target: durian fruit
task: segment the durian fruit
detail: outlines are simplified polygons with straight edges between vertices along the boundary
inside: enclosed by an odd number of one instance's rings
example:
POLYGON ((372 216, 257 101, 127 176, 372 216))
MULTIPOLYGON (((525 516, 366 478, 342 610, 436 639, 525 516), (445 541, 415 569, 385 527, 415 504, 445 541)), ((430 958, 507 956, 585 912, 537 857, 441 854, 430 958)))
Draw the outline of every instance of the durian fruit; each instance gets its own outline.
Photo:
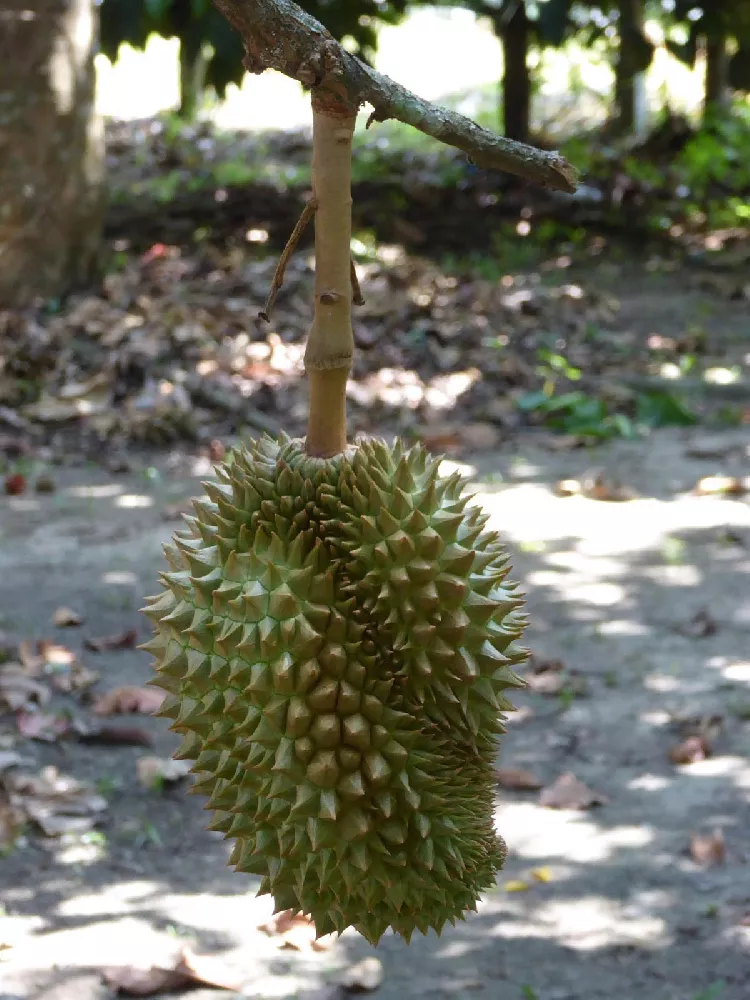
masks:
POLYGON ((421 448, 368 440, 328 460, 308 456, 302 441, 264 438, 235 452, 188 519, 188 527, 165 549, 172 572, 163 574, 164 590, 145 610, 156 626, 155 638, 145 646, 157 656, 155 682, 168 692, 161 712, 185 738, 177 757, 194 760, 195 790, 208 795, 213 828, 235 841, 231 861, 238 871, 262 876, 260 893, 271 893, 278 908, 310 913, 319 935, 353 926, 374 944, 389 927, 406 938, 459 919, 495 881, 506 847, 493 828, 493 760, 508 703, 505 690, 522 684, 511 668, 527 655, 517 644, 525 623, 517 588, 507 582, 507 559, 496 533, 484 531, 487 517, 463 496, 460 477, 439 478, 438 463, 421 448))

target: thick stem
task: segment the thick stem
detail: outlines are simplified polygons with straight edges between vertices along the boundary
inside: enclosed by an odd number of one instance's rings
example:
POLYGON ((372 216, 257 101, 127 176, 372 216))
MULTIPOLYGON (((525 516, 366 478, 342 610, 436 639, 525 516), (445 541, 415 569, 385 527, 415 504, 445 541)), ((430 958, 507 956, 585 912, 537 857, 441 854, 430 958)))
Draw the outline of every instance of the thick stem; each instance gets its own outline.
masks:
POLYGON ((346 446, 346 386, 353 359, 353 334, 351 322, 352 295, 350 246, 351 238, 351 147, 357 110, 333 106, 330 101, 318 101, 313 91, 313 155, 312 178, 313 192, 317 205, 315 220, 315 311, 305 353, 305 364, 310 386, 310 401, 306 450, 311 456, 328 457, 342 452, 346 446))

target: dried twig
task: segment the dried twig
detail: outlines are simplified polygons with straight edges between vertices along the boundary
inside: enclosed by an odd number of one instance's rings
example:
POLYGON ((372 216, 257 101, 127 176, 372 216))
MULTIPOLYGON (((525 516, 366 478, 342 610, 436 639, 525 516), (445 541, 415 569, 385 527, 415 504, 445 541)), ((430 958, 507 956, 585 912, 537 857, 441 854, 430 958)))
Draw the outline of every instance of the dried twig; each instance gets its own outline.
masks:
POLYGON ((320 23, 291 0, 212 0, 241 36, 246 48, 245 67, 254 74, 272 68, 314 89, 315 100, 326 105, 330 113, 348 113, 366 102, 373 106, 370 122, 395 119, 410 125, 440 141, 460 149, 479 167, 510 172, 550 188, 572 193, 576 188, 577 172, 557 151, 544 151, 494 134, 461 115, 430 103, 389 78, 380 74, 343 48, 320 23))
POLYGON ((258 315, 260 319, 267 322, 279 291, 283 285, 284 274, 290 257, 296 247, 300 237, 316 210, 316 200, 312 198, 305 204, 299 219, 282 252, 274 274, 270 291, 264 309, 258 315))
POLYGON ((353 295, 353 303, 356 305, 363 305, 365 301, 362 294, 357 275, 355 265, 353 260, 350 260, 350 266, 351 284, 353 295))

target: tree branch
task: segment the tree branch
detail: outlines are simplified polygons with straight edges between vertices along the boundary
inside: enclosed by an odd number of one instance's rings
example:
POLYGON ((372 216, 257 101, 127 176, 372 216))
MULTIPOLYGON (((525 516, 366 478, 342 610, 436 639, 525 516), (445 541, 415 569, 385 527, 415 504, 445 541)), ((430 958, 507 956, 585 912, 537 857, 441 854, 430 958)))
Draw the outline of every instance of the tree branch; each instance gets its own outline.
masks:
POLYGON ((291 0, 212 0, 242 37, 247 54, 243 64, 250 73, 261 73, 270 67, 315 90, 316 103, 330 114, 347 115, 366 102, 374 108, 369 122, 397 119, 444 143, 462 150, 477 167, 507 171, 546 187, 571 193, 576 190, 577 172, 557 151, 547 152, 494 134, 461 115, 430 103, 389 78, 378 73, 341 47, 325 27, 291 0))

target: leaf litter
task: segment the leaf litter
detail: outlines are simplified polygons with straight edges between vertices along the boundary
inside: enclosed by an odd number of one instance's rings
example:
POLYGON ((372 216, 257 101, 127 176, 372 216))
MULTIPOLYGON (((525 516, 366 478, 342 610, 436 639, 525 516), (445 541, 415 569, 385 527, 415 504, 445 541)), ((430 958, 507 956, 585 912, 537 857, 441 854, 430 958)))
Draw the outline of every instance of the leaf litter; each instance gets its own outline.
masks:
POLYGON ((31 822, 47 837, 53 838, 69 833, 83 833, 94 827, 107 807, 106 799, 92 791, 85 783, 61 774, 55 766, 47 766, 37 774, 16 772, 15 768, 2 771, 0 775, 0 802, 4 801, 13 810, 23 823, 31 822))
POLYGON ((112 966, 102 969, 102 981, 117 994, 129 996, 152 996, 159 993, 180 991, 197 986, 206 986, 229 991, 239 991, 243 982, 220 958, 210 955, 198 955, 186 947, 181 949, 168 966, 152 966, 145 968, 134 965, 112 966))

